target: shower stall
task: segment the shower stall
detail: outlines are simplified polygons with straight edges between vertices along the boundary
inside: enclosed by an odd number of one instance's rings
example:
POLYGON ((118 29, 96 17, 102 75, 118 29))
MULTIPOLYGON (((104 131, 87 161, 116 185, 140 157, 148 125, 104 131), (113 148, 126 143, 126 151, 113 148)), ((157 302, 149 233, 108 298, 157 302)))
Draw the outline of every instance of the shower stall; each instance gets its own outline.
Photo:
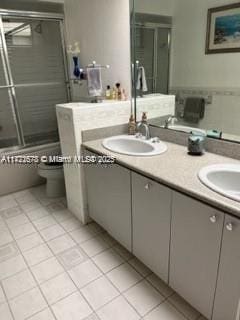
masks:
POLYGON ((67 66, 64 35, 63 15, 59 14, 42 13, 0 10, 0 153, 15 150, 19 150, 34 146, 42 145, 59 141, 55 106, 56 104, 70 101, 70 96, 67 66))
POLYGON ((170 56, 171 34, 171 17, 154 16, 145 14, 140 14, 136 13, 135 30, 135 58, 139 65, 144 67, 145 71, 148 90, 148 94, 157 93, 168 94, 169 88, 169 74, 170 56))

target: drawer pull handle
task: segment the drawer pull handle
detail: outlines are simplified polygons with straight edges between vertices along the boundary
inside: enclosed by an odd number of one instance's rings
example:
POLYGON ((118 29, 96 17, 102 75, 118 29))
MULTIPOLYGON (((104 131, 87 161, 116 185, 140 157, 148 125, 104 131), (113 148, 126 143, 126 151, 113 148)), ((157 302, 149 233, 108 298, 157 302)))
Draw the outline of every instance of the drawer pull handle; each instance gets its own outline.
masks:
POLYGON ((233 231, 233 224, 231 223, 227 223, 226 225, 226 229, 231 232, 233 231))
POLYGON ((217 221, 217 217, 218 216, 214 215, 210 217, 210 221, 213 223, 216 223, 217 221))

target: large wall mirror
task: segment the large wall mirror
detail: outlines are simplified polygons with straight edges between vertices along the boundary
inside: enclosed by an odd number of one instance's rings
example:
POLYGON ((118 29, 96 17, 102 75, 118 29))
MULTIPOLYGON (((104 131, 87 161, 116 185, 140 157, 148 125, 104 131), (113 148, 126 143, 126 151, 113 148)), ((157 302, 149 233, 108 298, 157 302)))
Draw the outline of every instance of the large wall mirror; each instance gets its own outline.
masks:
POLYGON ((136 112, 144 99, 154 97, 159 99, 150 99, 156 108, 162 109, 161 98, 171 97, 174 102, 174 109, 168 114, 160 112, 148 120, 151 125, 163 127, 170 129, 188 132, 206 133, 209 138, 223 139, 240 142, 240 2, 227 0, 131 0, 131 11, 132 41, 133 91, 135 98, 135 106, 136 112))

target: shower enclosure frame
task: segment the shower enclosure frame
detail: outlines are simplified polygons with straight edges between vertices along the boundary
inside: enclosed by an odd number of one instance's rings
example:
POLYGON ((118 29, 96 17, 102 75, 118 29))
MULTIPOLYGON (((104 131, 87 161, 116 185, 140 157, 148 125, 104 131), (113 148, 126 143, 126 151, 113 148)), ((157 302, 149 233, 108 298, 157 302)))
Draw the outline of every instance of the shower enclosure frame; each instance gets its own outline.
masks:
POLYGON ((32 20, 42 20, 46 21, 49 20, 59 22, 59 27, 61 39, 61 43, 63 58, 63 62, 65 78, 67 98, 68 101, 71 101, 71 96, 67 55, 66 45, 65 38, 64 15, 60 14, 40 12, 0 9, 0 40, 2 44, 2 48, 1 55, 6 85, 0 85, 0 90, 7 89, 11 107, 13 119, 16 127, 17 138, 18 140, 18 145, 4 148, 0 148, 0 153, 5 153, 13 151, 17 151, 32 146, 32 145, 37 146, 37 144, 25 143, 24 135, 19 110, 18 102, 16 94, 16 89, 19 85, 14 84, 11 67, 9 59, 7 46, 4 33, 3 18, 8 18, 32 20))
POLYGON ((157 90, 158 66, 158 55, 157 57, 158 49, 158 29, 166 29, 168 32, 168 62, 169 60, 168 67, 167 92, 168 91, 169 92, 170 65, 171 51, 171 46, 172 30, 172 26, 173 25, 164 23, 147 22, 143 22, 143 23, 139 22, 135 22, 135 28, 153 30, 154 34, 154 40, 153 61, 153 67, 154 65, 153 72, 153 76, 152 80, 153 84, 153 90, 155 94, 157 90))

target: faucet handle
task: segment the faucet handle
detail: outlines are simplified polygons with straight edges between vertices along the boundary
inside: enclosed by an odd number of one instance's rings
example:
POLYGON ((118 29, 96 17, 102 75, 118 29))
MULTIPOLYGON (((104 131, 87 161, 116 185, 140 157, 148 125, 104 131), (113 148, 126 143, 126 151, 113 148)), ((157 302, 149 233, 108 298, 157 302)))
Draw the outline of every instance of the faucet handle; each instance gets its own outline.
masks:
POLYGON ((137 132, 135 136, 138 140, 139 139, 143 137, 142 133, 138 132, 138 134, 137 132))
POLYGON ((172 119, 172 123, 174 126, 175 122, 178 122, 177 116, 176 118, 175 115, 172 119))
POLYGON ((155 137, 153 138, 152 138, 151 142, 154 143, 160 143, 160 141, 159 137, 155 137))

